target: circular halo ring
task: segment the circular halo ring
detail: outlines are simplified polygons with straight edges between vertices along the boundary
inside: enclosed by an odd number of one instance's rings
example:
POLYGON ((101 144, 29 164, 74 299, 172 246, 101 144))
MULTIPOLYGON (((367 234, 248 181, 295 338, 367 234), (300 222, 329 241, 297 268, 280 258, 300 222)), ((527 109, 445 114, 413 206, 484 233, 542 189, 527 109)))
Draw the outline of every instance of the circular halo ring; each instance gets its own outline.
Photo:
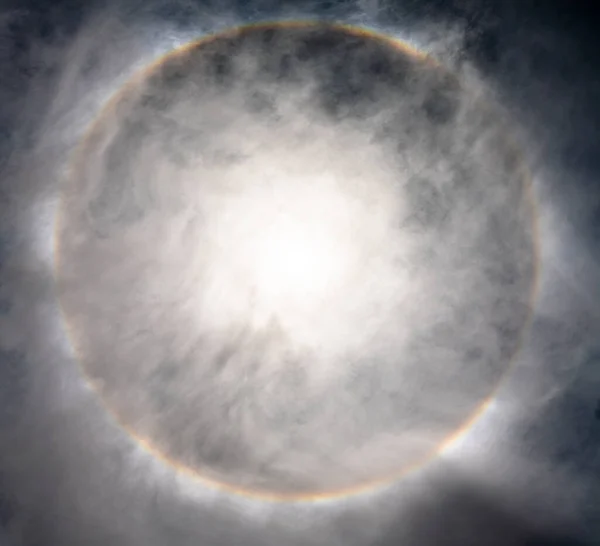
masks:
MULTIPOLYGON (((539 287, 540 265, 539 234, 539 221, 532 179, 522 154, 514 140, 504 131, 505 143, 517 157, 517 167, 531 215, 533 268, 527 316, 517 338, 514 350, 500 379, 490 393, 463 423, 460 427, 446 437, 436 448, 420 461, 401 470, 354 486, 323 492, 288 493, 257 489, 246 489, 227 482, 213 479, 169 457, 150 441, 140 435, 123 421, 104 399, 89 377, 80 358, 76 358, 76 362, 87 385, 93 390, 104 409, 121 429, 140 447, 154 458, 194 482, 212 489, 243 497, 266 502, 310 502, 341 499, 372 491, 396 482, 406 475, 424 466, 468 432, 471 428, 484 414, 512 369, 532 320, 534 307, 539 287)), ((130 77, 125 84, 115 91, 88 126, 72 155, 69 165, 67 179, 74 175, 77 159, 85 147, 86 142, 96 126, 139 83, 144 81, 165 63, 215 40, 235 36, 242 33, 271 28, 287 29, 323 26, 355 36, 374 40, 389 45, 412 58, 444 71, 455 78, 457 77, 426 53, 397 38, 358 26, 336 23, 325 23, 314 20, 286 20, 282 21, 269 21, 237 26, 197 39, 166 53, 130 77)), ((61 247, 59 235, 63 220, 64 201, 60 195, 54 231, 54 275, 60 270, 61 247)), ((68 339, 77 356, 77 351, 63 306, 59 300, 59 308, 68 339)))

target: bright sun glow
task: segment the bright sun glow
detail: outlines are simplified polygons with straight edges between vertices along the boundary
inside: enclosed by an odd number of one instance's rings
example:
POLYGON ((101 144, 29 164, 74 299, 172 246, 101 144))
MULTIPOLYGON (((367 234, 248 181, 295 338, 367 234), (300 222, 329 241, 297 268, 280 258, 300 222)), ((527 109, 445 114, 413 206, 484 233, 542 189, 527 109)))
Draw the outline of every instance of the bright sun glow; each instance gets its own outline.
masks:
POLYGON ((268 225, 256 242, 254 272, 258 291, 264 297, 272 301, 283 298, 287 299, 320 298, 324 296, 332 283, 340 280, 343 273, 345 258, 344 253, 330 231, 321 226, 312 226, 306 221, 281 215, 268 225))
POLYGON ((352 191, 347 179, 316 175, 303 177, 257 176, 251 184, 238 183, 232 187, 204 193, 207 251, 201 251, 210 267, 203 281, 202 303, 197 306, 205 312, 201 320, 216 330, 238 324, 246 324, 258 330, 275 321, 299 346, 309 347, 323 354, 344 350, 372 329, 380 328, 388 298, 384 295, 393 287, 398 294, 400 286, 409 286, 401 274, 392 275, 388 240, 390 212, 385 194, 378 195, 372 189, 368 196, 359 189, 352 191), (374 202, 379 213, 373 214, 371 206, 374 202), (374 315, 371 310, 380 309, 374 315))

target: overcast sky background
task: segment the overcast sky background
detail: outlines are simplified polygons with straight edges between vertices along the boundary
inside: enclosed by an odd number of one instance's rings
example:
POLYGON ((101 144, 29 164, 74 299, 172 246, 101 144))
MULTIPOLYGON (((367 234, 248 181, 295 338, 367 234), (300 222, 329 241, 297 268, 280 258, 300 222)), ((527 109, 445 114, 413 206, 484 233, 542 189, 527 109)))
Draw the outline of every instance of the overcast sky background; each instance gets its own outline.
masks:
POLYGON ((136 544, 324 544, 357 545, 436 544, 600 544, 600 308, 600 141, 598 19, 579 2, 487 2, 472 0, 438 1, 286 2, 125 2, 72 2, 1 2, 0 9, 0 520, 6 545, 136 544), (428 469, 389 487, 353 498, 301 505, 264 503, 194 487, 144 454, 132 442, 116 434, 89 390, 81 389, 53 298, 51 235, 57 183, 67 156, 101 105, 136 70, 166 52, 201 35, 237 24, 279 18, 319 18, 369 26, 406 40, 431 54, 491 97, 502 107, 532 174, 540 215, 542 276, 534 320, 519 357, 492 410, 474 428, 464 442, 428 469), (93 420, 78 419, 83 410, 93 413, 93 420))

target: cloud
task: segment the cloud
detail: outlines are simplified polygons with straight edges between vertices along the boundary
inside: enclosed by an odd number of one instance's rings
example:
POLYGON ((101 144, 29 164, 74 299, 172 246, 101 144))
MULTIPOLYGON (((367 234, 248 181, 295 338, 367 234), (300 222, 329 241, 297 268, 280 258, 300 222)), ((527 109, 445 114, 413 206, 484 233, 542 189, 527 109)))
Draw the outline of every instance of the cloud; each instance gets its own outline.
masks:
MULTIPOLYGON (((198 5, 153 3, 110 7, 79 25, 80 12, 22 9, 2 15, 2 118, 11 129, 1 142, 0 289, 1 466, 6 474, 6 525, 16 544, 236 544, 398 544, 471 544, 483 535, 490 544, 567 544, 569 525, 552 525, 549 507, 536 511, 522 484, 538 475, 547 493, 566 492, 559 514, 589 513, 591 453, 595 440, 593 425, 574 426, 593 414, 595 384, 590 348, 598 321, 593 298, 597 266, 565 211, 592 208, 579 184, 594 175, 549 157, 548 150, 568 149, 557 127, 562 118, 550 99, 534 101, 523 82, 530 78, 537 94, 575 105, 568 82, 540 75, 507 44, 489 77, 465 61, 465 24, 451 15, 425 20, 407 2, 404 11, 420 24, 392 27, 454 68, 468 94, 442 71, 394 69, 378 48, 349 48, 324 34, 306 42, 294 59, 320 59, 300 74, 308 86, 257 79, 256 57, 271 67, 282 58, 285 32, 249 55, 229 53, 208 68, 216 87, 190 83, 196 93, 209 92, 202 103, 173 73, 174 92, 159 83, 142 108, 132 87, 124 107, 131 123, 124 129, 118 116, 104 118, 83 161, 87 185, 71 187, 71 243, 61 240, 62 275, 85 280, 65 315, 56 306, 54 220, 62 210, 58 190, 73 150, 109 99, 139 68, 199 34, 272 13, 292 17, 304 9, 279 10, 276 6, 205 8, 198 5), (187 478, 144 450, 122 425, 151 438, 191 466, 209 463, 218 477, 253 487, 257 472, 266 488, 334 485, 386 465, 399 444, 394 424, 401 413, 416 431, 400 443, 419 452, 439 442, 438 430, 461 421, 496 383, 526 314, 532 240, 527 207, 519 208, 522 187, 511 176, 519 154, 532 167, 539 204, 543 264, 536 315, 517 361, 488 411, 463 441, 481 466, 495 470, 492 486, 472 471, 445 470, 447 479, 429 482, 419 474, 357 498, 290 504, 240 497, 187 478), (262 222, 278 202, 292 219, 308 223, 316 189, 305 190, 289 171, 320 182, 321 200, 314 236, 293 236, 297 249, 320 243, 326 256, 351 262, 373 289, 363 292, 330 266, 340 305, 309 307, 319 283, 313 280, 301 299, 290 295, 281 266, 272 273, 272 254, 289 250, 279 236, 299 233, 286 222, 275 224, 275 237, 262 222), (202 173, 230 181, 229 194, 213 184, 210 206, 195 191, 202 173), (94 357, 98 380, 94 388, 82 379, 81 354, 94 357), (258 287, 259 305, 246 305, 252 275, 273 280, 258 287), (503 118, 520 150, 510 154, 495 121, 503 118), (379 87, 361 78, 360 64, 389 79, 379 87), (265 256, 258 274, 238 246, 265 256), (401 251, 396 261, 377 257, 391 242, 401 251), (424 325, 419 336, 391 336, 390 330, 413 332, 413 324, 424 325), (382 434, 364 453, 359 447, 374 431, 382 434), (275 243, 254 247, 254 230, 275 243), (538 448, 529 467, 523 454, 533 443, 538 448), (410 384, 432 394, 424 405, 410 384), (575 453, 560 461, 564 443, 571 442, 575 453), (404 375, 398 374, 393 356, 403 354, 404 375), (496 172, 503 172, 505 185, 490 185, 496 172), (352 366, 341 350, 352 341, 352 366), (402 101, 394 95, 408 72, 402 101), (154 297, 170 303, 163 308, 147 303, 154 297), (277 366, 286 358, 292 362, 284 374, 277 366), (197 131, 201 114, 210 130, 197 131), (489 110, 477 106, 486 92, 489 110), (578 181, 568 192, 562 179, 578 181), (243 190, 250 178, 256 191, 243 190), (318 178, 327 168, 336 176, 318 178)), ((391 4, 323 8, 321 15, 382 27, 391 4)), ((535 31, 531 42, 555 50, 554 35, 535 31)), ((563 60, 575 59, 575 50, 567 48, 563 60)))

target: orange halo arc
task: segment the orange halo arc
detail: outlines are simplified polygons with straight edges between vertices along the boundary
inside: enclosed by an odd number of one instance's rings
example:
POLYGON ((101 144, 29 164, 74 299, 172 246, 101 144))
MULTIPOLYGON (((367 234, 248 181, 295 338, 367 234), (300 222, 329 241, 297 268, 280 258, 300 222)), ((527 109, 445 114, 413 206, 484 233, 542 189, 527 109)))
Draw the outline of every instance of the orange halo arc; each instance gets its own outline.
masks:
MULTIPOLYGON (((121 419, 103 399, 101 394, 89 379, 80 358, 76 359, 83 378, 101 402, 104 409, 118 426, 140 447, 155 459, 191 481, 211 489, 258 501, 273 503, 308 503, 322 501, 338 500, 372 491, 392 484, 408 474, 424 466, 466 434, 487 410, 512 368, 532 319, 539 282, 539 227, 537 208, 531 176, 516 143, 506 134, 507 143, 519 158, 519 165, 532 215, 534 267, 528 315, 515 350, 505 372, 496 386, 464 423, 443 441, 421 461, 402 470, 352 487, 323 492, 284 493, 265 490, 245 489, 229 483, 212 479, 166 455, 149 440, 139 435, 121 419)), ((445 70, 442 65, 428 54, 397 38, 358 26, 310 20, 275 20, 237 26, 192 41, 161 56, 136 73, 110 97, 89 125, 72 156, 69 171, 72 175, 77 156, 82 153, 86 142, 97 123, 116 107, 120 100, 138 84, 144 81, 163 64, 212 41, 256 30, 272 28, 291 28, 322 27, 341 31, 351 35, 372 39, 388 45, 420 61, 445 70)), ((54 247, 54 271, 60 271, 60 244, 58 235, 60 231, 62 206, 59 201, 59 209, 55 226, 54 247)), ((76 350, 64 311, 59 303, 59 308, 71 347, 76 350)))

